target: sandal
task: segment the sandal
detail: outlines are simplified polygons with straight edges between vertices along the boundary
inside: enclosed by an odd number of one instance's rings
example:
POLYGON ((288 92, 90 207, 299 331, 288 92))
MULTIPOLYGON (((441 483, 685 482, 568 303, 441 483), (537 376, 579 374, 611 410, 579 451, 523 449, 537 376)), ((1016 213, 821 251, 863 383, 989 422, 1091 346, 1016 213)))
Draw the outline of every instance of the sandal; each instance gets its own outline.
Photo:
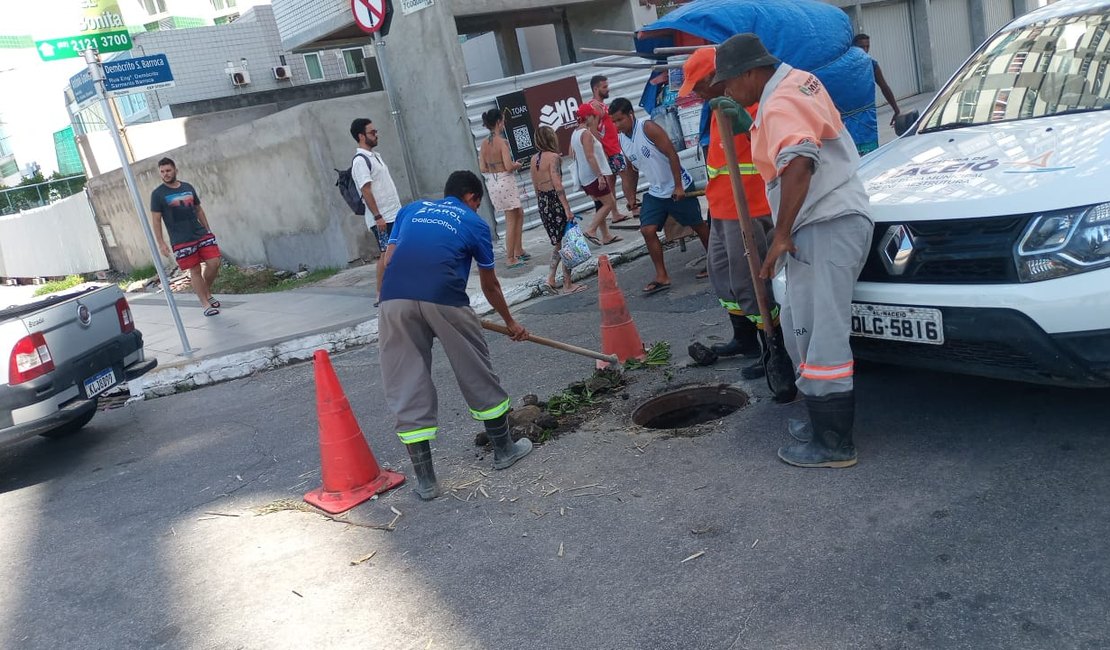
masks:
POLYGON ((670 288, 672 284, 668 283, 661 283, 657 281, 653 281, 641 290, 643 295, 651 295, 670 288))
POLYGON ((212 307, 217 308, 221 307, 221 304, 219 300, 214 297, 210 297, 209 304, 212 307))
POLYGON ((623 238, 619 236, 614 235, 614 236, 609 239, 610 240, 604 241, 602 245, 608 245, 621 241, 623 241, 623 238))
POLYGON ((548 295, 553 296, 560 295, 560 290, 546 282, 541 282, 539 286, 540 291, 542 295, 548 295))
POLYGON ((217 315, 220 313, 219 309, 213 307, 209 307, 204 310, 204 316, 209 317, 217 315))
POLYGON ((511 264, 507 264, 505 268, 508 269, 515 269, 524 267, 527 264, 523 260, 519 260, 515 263, 511 264))
POLYGON ((521 253, 518 257, 519 260, 528 261, 532 259, 531 255, 527 253, 521 253))
POLYGON ((591 243, 597 246, 601 246, 602 244, 600 239, 595 235, 590 234, 583 232, 583 236, 591 243))
POLYGON ((614 225, 631 219, 634 217, 631 215, 621 215, 621 218, 615 218, 610 222, 614 225))
POLYGON ((561 295, 567 295, 579 293, 589 289, 588 285, 580 284, 576 285, 574 289, 568 291, 564 291, 561 295))

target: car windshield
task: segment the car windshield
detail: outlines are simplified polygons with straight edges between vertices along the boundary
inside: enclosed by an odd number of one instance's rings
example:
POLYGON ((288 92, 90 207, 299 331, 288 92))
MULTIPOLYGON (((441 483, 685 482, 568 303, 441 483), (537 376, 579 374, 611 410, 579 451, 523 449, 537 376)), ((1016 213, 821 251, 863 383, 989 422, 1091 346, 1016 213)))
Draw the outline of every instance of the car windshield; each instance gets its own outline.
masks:
POLYGON ((1110 13, 1098 12, 1055 17, 997 34, 977 56, 969 62, 943 91, 923 120, 921 133, 995 122, 1018 120, 1070 113, 1103 110, 1110 105, 1110 13))

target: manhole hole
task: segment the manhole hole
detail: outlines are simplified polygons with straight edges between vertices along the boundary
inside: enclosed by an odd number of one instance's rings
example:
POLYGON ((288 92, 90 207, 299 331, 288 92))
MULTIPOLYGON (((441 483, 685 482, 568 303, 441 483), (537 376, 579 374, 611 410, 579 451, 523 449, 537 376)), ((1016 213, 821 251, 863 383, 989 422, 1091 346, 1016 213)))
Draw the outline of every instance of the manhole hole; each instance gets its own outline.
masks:
POLYGON ((742 391, 726 385, 690 387, 662 394, 644 403, 633 412, 632 419, 635 424, 649 428, 660 429, 677 429, 701 424, 722 418, 747 405, 749 397, 742 391))

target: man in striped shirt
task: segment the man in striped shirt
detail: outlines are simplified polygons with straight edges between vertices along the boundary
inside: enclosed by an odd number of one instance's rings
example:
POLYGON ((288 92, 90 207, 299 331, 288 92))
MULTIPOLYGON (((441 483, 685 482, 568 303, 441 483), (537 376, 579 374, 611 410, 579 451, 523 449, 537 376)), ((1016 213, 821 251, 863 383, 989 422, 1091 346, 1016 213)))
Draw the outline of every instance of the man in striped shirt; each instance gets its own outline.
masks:
POLYGON ((756 34, 743 33, 730 38, 717 49, 715 83, 725 83, 725 93, 743 107, 759 102, 760 109, 750 129, 754 164, 766 182, 775 227, 760 276, 770 279, 783 264, 786 269, 786 296, 781 313, 788 351, 798 370, 797 384, 806 401, 812 430, 808 441, 782 447, 777 454, 786 463, 802 467, 850 467, 858 462, 852 432, 854 420, 853 359, 849 342, 853 287, 869 252, 873 229, 867 195, 857 173, 860 156, 824 86, 815 75, 784 64, 768 52, 756 34))

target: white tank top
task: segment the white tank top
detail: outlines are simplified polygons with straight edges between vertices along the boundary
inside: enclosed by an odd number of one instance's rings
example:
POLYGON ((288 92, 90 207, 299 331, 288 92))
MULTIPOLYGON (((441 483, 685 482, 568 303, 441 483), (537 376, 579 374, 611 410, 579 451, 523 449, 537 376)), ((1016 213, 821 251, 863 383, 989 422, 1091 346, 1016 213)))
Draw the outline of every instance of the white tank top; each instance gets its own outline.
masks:
MULTIPOLYGON (((655 145, 644 131, 645 120, 636 119, 631 137, 620 134, 621 147, 627 161, 634 165, 649 183, 648 193, 657 198, 670 198, 675 190, 674 180, 669 160, 655 145)), ((694 180, 685 168, 680 166, 682 180, 685 188, 689 188, 694 180)))
MULTIPOLYGON (((589 185, 599 178, 590 166, 582 142, 582 134, 588 130, 582 127, 572 134, 572 148, 574 152, 577 175, 579 185, 583 187, 589 185)), ((612 172, 600 141, 595 137, 593 141, 593 152, 603 176, 609 176, 612 172)))

